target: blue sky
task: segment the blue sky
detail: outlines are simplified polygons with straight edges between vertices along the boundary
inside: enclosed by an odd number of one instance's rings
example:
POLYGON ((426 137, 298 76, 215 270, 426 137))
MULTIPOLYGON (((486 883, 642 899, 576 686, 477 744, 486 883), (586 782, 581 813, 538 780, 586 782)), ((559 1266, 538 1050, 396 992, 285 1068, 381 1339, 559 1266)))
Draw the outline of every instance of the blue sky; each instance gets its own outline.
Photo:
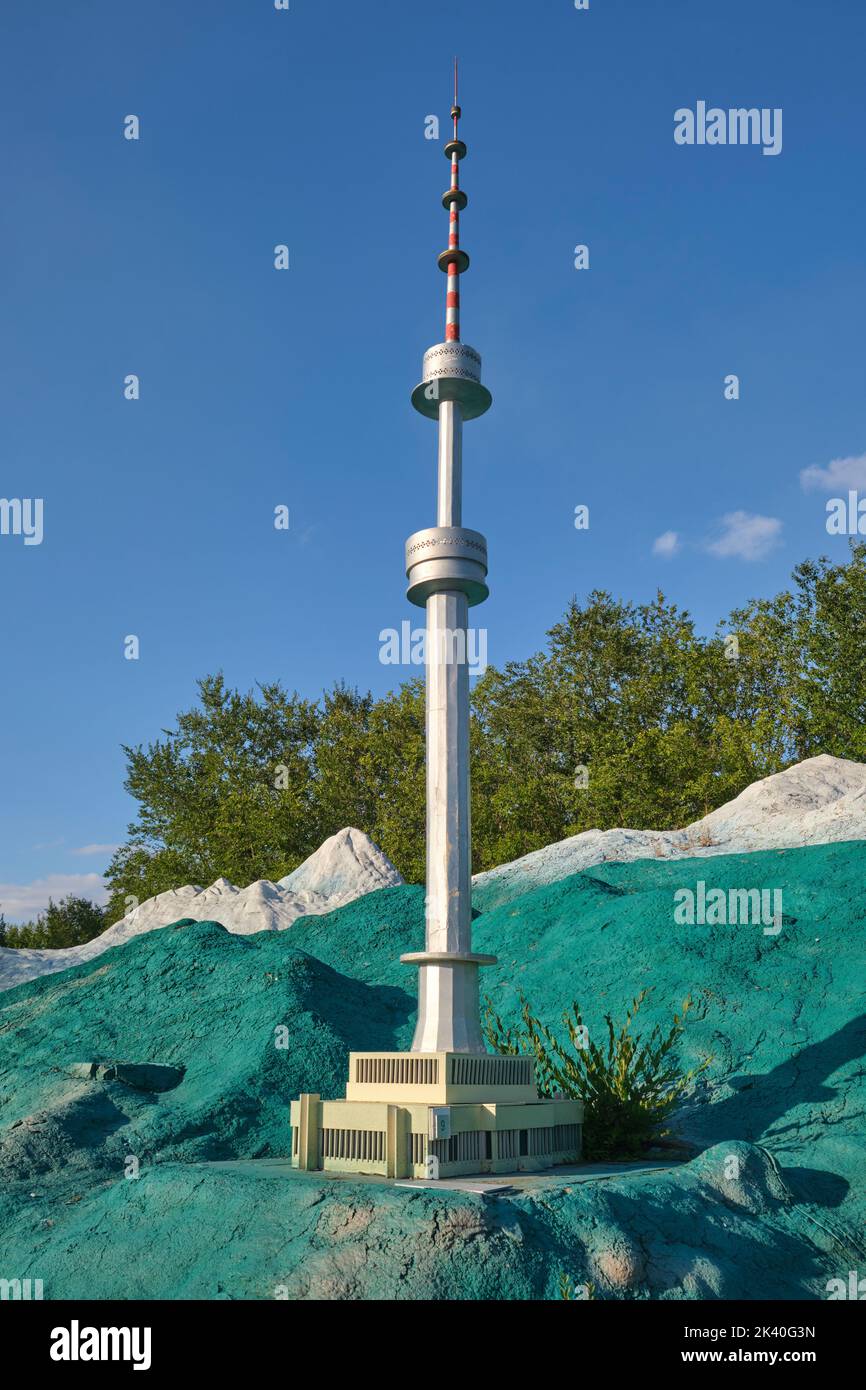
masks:
POLYGON ((99 876, 132 815, 120 745, 150 741, 193 701, 195 678, 221 668, 240 687, 275 678, 311 697, 340 677, 380 694, 410 672, 379 663, 379 631, 418 616, 404 600, 403 540, 434 520, 435 429, 408 405, 424 349, 443 337, 444 282, 434 258, 446 243, 444 144, 452 53, 461 54, 468 205, 461 232, 473 264, 463 283, 462 336, 480 350, 495 408, 466 430, 464 521, 489 537, 491 597, 483 611, 492 663, 529 655, 570 598, 599 586, 644 601, 660 586, 707 630, 736 603, 777 590, 805 555, 845 555, 847 542, 825 533, 825 500, 853 480, 864 484, 864 114, 862 78, 866 9, 859 0, 732 0, 728 3, 573 2, 292 0, 287 13, 268 0, 210 0, 207 5, 6 0, 0 29, 1 245, 5 305, 0 384, 4 440, 0 496, 44 499, 43 543, 0 534, 3 677, 0 687, 0 905, 19 919, 54 891, 97 892, 99 876), (720 107, 782 108, 784 148, 676 146, 673 112, 701 101, 720 107), (800 472, 854 460, 804 488, 800 472), (443 141, 424 139, 427 115, 443 119, 443 141), (141 399, 123 399, 126 374, 140 375, 141 399), (290 246, 290 270, 272 268, 276 244, 290 246), (573 269, 576 244, 590 246, 590 270, 573 269), (290 507, 290 531, 274 530, 273 509, 290 507), (590 529, 573 528, 575 505, 590 506, 590 529), (139 141, 122 138, 127 114, 141 120, 139 141), (740 376, 740 400, 724 400, 727 374, 740 376), (123 658, 127 634, 140 638, 140 660, 123 658), (673 531, 672 554, 653 545, 673 531))

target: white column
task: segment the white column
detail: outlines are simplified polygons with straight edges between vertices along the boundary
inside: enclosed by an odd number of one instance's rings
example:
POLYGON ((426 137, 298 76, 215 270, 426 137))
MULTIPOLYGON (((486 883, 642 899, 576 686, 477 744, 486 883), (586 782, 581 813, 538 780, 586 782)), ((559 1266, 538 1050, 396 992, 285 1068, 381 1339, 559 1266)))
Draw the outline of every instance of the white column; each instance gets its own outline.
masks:
MULTIPOLYGON (((421 964, 419 972, 419 1012, 413 1051, 485 1051, 480 1030, 477 963, 459 958, 471 953, 471 857, 469 735, 469 675, 467 661, 468 599, 463 592, 435 592, 426 601, 426 861, 427 865, 425 947, 427 954, 453 953, 457 959, 421 964)), ((462 457, 462 408, 458 402, 442 402, 439 409, 438 526, 461 525, 462 457)))
POLYGON ((444 400, 439 407, 438 497, 437 502, 437 526, 460 526, 462 522, 462 451, 463 417, 461 404, 444 400))
POLYGON ((467 597, 461 593, 438 593, 427 599, 426 788, 427 826, 427 881, 426 948, 428 952, 466 952, 470 950, 470 890, 469 679, 465 648, 468 613, 467 597))

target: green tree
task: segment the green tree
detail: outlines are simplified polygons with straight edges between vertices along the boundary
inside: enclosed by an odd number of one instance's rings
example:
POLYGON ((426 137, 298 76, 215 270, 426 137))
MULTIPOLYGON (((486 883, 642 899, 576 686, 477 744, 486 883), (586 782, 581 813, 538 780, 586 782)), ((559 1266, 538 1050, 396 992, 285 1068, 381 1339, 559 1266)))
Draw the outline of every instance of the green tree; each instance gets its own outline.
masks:
POLYGON ((425 707, 423 683, 416 678, 375 703, 371 712, 365 771, 377 809, 372 836, 409 882, 422 883, 425 876, 425 707))
POLYGON ((199 706, 177 716, 177 727, 146 748, 123 747, 127 760, 126 788, 139 804, 137 819, 129 826, 127 843, 115 854, 107 870, 113 918, 125 914, 128 896, 141 900, 190 882, 206 885, 221 875, 244 885, 260 878, 279 878, 294 868, 318 845, 319 824, 313 791, 312 751, 322 717, 316 704, 287 693, 278 682, 259 686, 259 697, 227 689, 222 673, 199 681, 199 706))
POLYGON ((779 759, 789 763, 821 752, 856 759, 866 757, 866 543, 853 542, 849 562, 833 564, 826 556, 799 564, 793 572, 794 588, 769 599, 756 600, 730 616, 731 630, 742 630, 747 654, 762 667, 764 684, 762 710, 776 720, 775 744, 779 759))
POLYGON ((56 903, 50 898, 47 908, 37 916, 36 921, 19 925, 8 925, 0 913, 0 944, 13 948, 59 949, 85 943, 104 931, 108 923, 105 910, 84 897, 69 895, 56 903))
MULTIPOLYGON (((737 795, 751 782, 818 752, 866 760, 866 545, 857 543, 845 563, 807 561, 795 568, 791 589, 733 611, 709 638, 696 633, 691 616, 661 595, 639 606, 595 590, 582 605, 574 598, 536 655, 486 672, 473 689, 471 713, 473 869, 479 872, 591 827, 676 828, 690 823, 737 795)), ((189 882, 208 884, 222 874, 238 884, 285 875, 338 829, 351 824, 370 834, 410 882, 424 877, 424 682, 414 678, 380 699, 338 683, 316 703, 287 693, 278 682, 242 695, 216 675, 199 682, 199 705, 178 716, 176 727, 147 748, 127 748, 127 789, 138 802, 137 816, 108 870, 112 921, 136 901, 189 882)))
POLYGON ((740 688, 723 663, 721 639, 708 642, 696 636, 691 618, 660 595, 648 605, 623 604, 605 592, 594 592, 584 607, 573 599, 562 620, 549 632, 547 651, 484 676, 474 696, 479 725, 476 737, 474 827, 480 828, 481 865, 486 868, 579 831, 612 826, 674 828, 697 818, 740 790, 755 776, 755 759, 730 734, 740 688))

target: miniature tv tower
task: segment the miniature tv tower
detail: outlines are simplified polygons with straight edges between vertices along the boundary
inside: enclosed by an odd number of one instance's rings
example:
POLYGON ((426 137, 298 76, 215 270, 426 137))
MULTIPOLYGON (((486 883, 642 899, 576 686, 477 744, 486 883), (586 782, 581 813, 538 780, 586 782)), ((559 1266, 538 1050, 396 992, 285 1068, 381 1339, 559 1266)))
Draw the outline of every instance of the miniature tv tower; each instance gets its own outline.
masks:
POLYGON ((537 1096, 532 1057, 487 1054, 480 1025, 478 970, 497 958, 472 952, 469 728, 468 609, 487 599, 487 544, 483 535, 462 525, 462 425, 486 413, 493 401, 482 381, 479 353, 460 339, 460 278, 470 264, 459 238, 460 215, 469 200, 460 186, 460 163, 468 151, 457 131, 461 115, 454 64, 453 138, 443 148, 451 166, 451 182, 441 199, 449 214, 449 241, 437 262, 447 277, 445 339, 424 353, 421 381, 411 395, 416 410, 438 424, 438 482, 437 525, 414 533, 406 543, 407 598, 426 611, 426 874, 425 950, 400 957, 403 962, 420 966, 418 1020, 410 1053, 352 1053, 345 1100, 324 1101, 316 1094, 303 1095, 291 1107, 293 1165, 300 1168, 375 1173, 394 1178, 436 1179, 544 1168, 580 1158, 583 1105, 578 1101, 537 1096))
POLYGON ((451 182, 441 200, 449 213, 449 247, 438 256, 438 265, 447 275, 445 341, 430 347, 423 357, 422 381, 412 393, 412 403, 422 415, 438 422, 438 488, 437 525, 415 533, 406 541, 407 598, 426 611, 426 951, 401 957, 404 962, 419 965, 419 1016, 411 1050, 485 1053, 480 1026, 478 968, 496 961, 471 952, 471 857, 469 731, 469 674, 466 656, 469 608, 487 599, 487 543, 482 533, 462 526, 462 458, 463 424, 484 414, 492 404, 491 394, 481 382, 481 356, 460 338, 460 278, 469 266, 469 257, 459 244, 459 216, 469 201, 459 182, 460 162, 468 152, 457 131, 462 110, 457 101, 457 65, 455 61, 453 136, 443 150, 451 162, 451 182))

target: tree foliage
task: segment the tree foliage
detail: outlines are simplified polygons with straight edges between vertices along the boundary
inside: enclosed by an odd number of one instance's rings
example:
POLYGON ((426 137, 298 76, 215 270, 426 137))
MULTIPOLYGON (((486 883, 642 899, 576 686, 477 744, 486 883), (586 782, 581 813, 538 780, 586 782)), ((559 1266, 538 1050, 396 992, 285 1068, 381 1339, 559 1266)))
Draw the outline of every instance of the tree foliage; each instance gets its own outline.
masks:
MULTIPOLYGON (((848 562, 806 561, 794 570, 792 588, 734 611, 709 638, 697 633, 691 616, 661 595, 639 606, 595 590, 582 605, 575 598, 549 633, 543 650, 523 661, 488 670, 475 684, 472 703, 473 849, 476 873, 590 827, 672 828, 686 825, 735 796, 751 782, 819 752, 866 760, 866 544, 854 544, 848 562)), ((239 884, 284 876, 342 826, 354 825, 370 834, 409 881, 422 881, 424 868, 424 682, 413 678, 379 700, 338 683, 317 702, 300 698, 275 682, 246 693, 229 689, 219 673, 200 681, 198 703, 148 747, 126 748, 128 790, 138 803, 137 815, 108 870, 112 921, 136 901, 189 882, 207 884, 222 875, 239 884)))
POLYGON ((47 908, 37 916, 36 921, 20 925, 8 924, 0 913, 0 946, 15 948, 57 949, 86 943, 104 931, 109 924, 105 910, 86 898, 70 894, 56 903, 50 899, 47 908))

